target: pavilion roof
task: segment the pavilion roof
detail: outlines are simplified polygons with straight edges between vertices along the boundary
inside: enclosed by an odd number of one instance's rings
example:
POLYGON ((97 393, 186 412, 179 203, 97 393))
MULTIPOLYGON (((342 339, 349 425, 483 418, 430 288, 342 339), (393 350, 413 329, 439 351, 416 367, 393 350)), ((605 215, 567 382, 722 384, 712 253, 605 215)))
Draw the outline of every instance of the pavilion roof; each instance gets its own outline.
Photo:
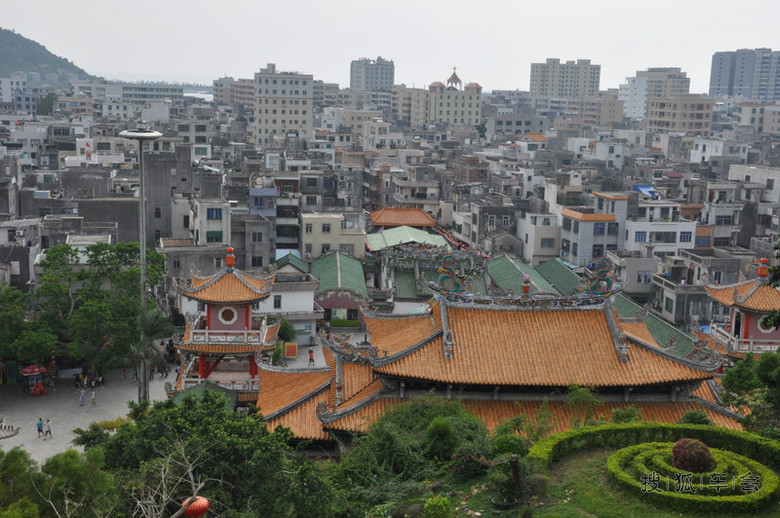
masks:
POLYGON ((422 209, 416 208, 386 207, 375 211, 370 214, 369 218, 375 227, 397 226, 426 227, 432 227, 436 226, 436 220, 422 209))
POLYGON ((233 268, 225 268, 214 275, 206 277, 201 277, 193 275, 190 286, 182 289, 181 293, 186 296, 197 301, 207 303, 252 303, 266 299, 270 295, 274 277, 259 278, 254 277, 233 268))
POLYGON ((733 306, 761 313, 767 313, 780 310, 780 291, 766 283, 758 279, 753 279, 733 284, 720 286, 706 285, 705 289, 711 297, 721 304, 731 307, 733 306))

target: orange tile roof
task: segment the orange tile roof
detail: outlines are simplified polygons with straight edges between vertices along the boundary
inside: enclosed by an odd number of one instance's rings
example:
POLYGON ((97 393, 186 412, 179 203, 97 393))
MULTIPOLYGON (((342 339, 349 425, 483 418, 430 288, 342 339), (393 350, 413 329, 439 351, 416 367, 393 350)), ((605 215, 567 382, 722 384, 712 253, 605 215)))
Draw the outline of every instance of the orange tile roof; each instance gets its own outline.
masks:
POLYGON ((619 321, 618 324, 620 328, 629 338, 633 338, 649 345, 662 349, 658 344, 648 329, 645 322, 627 322, 619 321))
POLYGON ((274 278, 259 279, 234 269, 225 269, 212 276, 203 278, 193 276, 190 287, 181 290, 182 294, 194 300, 211 303, 249 303, 266 299, 270 294, 274 278))
POLYGON ((727 306, 735 306, 759 312, 771 312, 780 309, 780 291, 773 287, 757 279, 754 279, 735 284, 723 286, 713 286, 707 285, 705 288, 709 295, 718 302, 727 306))
POLYGON ((520 139, 524 141, 539 142, 547 142, 548 140, 542 133, 528 132, 520 139))
POLYGON ((197 343, 179 343, 176 348, 180 351, 196 352, 214 354, 252 354, 260 349, 259 345, 234 344, 228 343, 211 344, 197 343))
POLYGON ((316 396, 277 418, 268 421, 269 428, 273 429, 277 426, 282 426, 290 429, 296 439, 315 440, 331 440, 330 433, 323 430, 323 424, 317 416, 316 409, 317 405, 321 402, 327 402, 328 396, 326 391, 316 396))
POLYGON ((377 378, 370 384, 365 387, 360 391, 352 395, 351 399, 346 399, 337 409, 337 411, 342 411, 359 405, 368 399, 382 391, 386 388, 380 379, 377 378))
MULTIPOLYGON (((626 408, 632 405, 640 411, 640 420, 673 423, 677 421, 687 412, 693 410, 703 410, 717 426, 733 429, 741 429, 740 425, 734 420, 695 402, 689 401, 668 402, 603 402, 595 409, 595 417, 603 416, 608 421, 614 408, 626 408)), ((542 401, 486 400, 462 400, 463 405, 484 423, 491 431, 501 421, 523 413, 532 420, 541 406, 542 401)), ((370 403, 358 411, 326 425, 327 429, 356 432, 365 432, 371 424, 393 407, 405 401, 397 397, 382 397, 370 403)), ((554 428, 551 433, 567 430, 571 428, 572 409, 562 401, 548 401, 547 408, 550 412, 554 428)))
POLYGON ((276 324, 267 326, 266 330, 266 334, 264 340, 264 344, 275 344, 277 340, 280 327, 280 324, 276 324))
POLYGON ((311 372, 280 372, 263 370, 262 366, 258 371, 259 390, 256 405, 262 414, 268 416, 276 413, 282 410, 319 389, 329 382, 333 376, 332 370, 311 372))
POLYGON ((566 208, 562 210, 562 215, 580 221, 607 222, 611 222, 615 221, 615 214, 599 214, 583 213, 566 208))
POLYGON ((372 212, 369 217, 375 227, 394 226, 431 227, 436 226, 436 220, 423 210, 418 208, 408 208, 386 207, 372 212))
POLYGON ((441 314, 438 302, 437 303, 431 306, 431 313, 427 315, 417 315, 404 318, 384 318, 380 317, 372 318, 366 317, 364 320, 372 343, 378 350, 378 357, 383 357, 386 350, 389 357, 406 349, 441 330, 441 314))
POLYGON ((594 195, 597 196, 607 199, 612 200, 627 200, 628 196, 621 194, 611 193, 593 192, 594 195))
POLYGON ((444 358, 441 336, 416 351, 393 362, 375 369, 382 374, 447 383, 485 385, 528 386, 567 386, 572 383, 587 386, 634 386, 711 378, 713 374, 676 363, 639 346, 631 346, 625 364, 619 360, 604 310, 582 309, 569 311, 555 310, 494 310, 448 307, 448 320, 454 343, 454 358, 444 358))
POLYGON ((370 365, 360 363, 342 362, 342 368, 343 400, 347 401, 377 380, 377 376, 370 365))

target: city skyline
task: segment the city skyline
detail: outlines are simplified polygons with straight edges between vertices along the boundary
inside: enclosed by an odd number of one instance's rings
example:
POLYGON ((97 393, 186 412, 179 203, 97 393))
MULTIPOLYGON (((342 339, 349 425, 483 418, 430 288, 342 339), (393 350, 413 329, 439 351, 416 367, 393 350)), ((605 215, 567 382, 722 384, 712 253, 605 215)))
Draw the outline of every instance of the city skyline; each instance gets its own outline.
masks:
POLYGON ((718 0, 708 3, 705 11, 699 4, 659 1, 650 9, 609 0, 587 3, 562 0, 554 5, 496 1, 481 3, 455 1, 446 3, 398 1, 388 10, 350 0, 307 5, 303 14, 299 6, 262 2, 235 1, 216 4, 199 0, 170 0, 163 3, 141 2, 134 4, 81 0, 64 4, 41 0, 9 0, 1 25, 43 45, 52 53, 70 60, 92 74, 110 79, 206 83, 222 77, 250 78, 268 63, 276 63, 280 70, 311 74, 317 79, 348 87, 351 60, 381 56, 395 62, 395 83, 422 88, 447 78, 455 65, 463 82, 478 82, 487 91, 501 89, 529 90, 530 65, 551 58, 566 60, 588 59, 601 67, 600 89, 616 88, 636 72, 651 67, 680 67, 691 79, 691 93, 708 92, 712 56, 715 52, 748 48, 780 48, 780 38, 772 26, 780 12, 780 5, 767 1, 749 0, 739 4, 718 0), (83 29, 93 31, 86 36, 77 34, 83 29))

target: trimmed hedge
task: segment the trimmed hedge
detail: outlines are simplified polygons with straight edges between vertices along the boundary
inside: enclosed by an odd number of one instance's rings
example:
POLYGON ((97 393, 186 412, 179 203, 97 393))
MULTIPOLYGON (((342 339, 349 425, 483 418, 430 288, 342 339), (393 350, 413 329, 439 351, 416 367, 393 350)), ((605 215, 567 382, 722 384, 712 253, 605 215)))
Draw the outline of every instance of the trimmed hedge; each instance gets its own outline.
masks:
POLYGON ((692 488, 699 493, 707 492, 707 494, 698 494, 665 490, 670 481, 667 477, 661 477, 659 490, 654 491, 640 481, 641 474, 652 472, 642 461, 637 462, 643 453, 672 448, 672 443, 646 443, 627 447, 616 452, 607 460, 607 468, 610 475, 618 483, 640 492, 653 502, 659 504, 673 506, 675 510, 698 512, 710 512, 718 514, 730 513, 737 514, 750 514, 758 512, 767 506, 775 499, 780 482, 776 474, 769 468, 749 458, 726 451, 717 451, 720 458, 725 457, 734 463, 740 465, 742 474, 749 472, 760 477, 761 486, 758 491, 738 494, 719 494, 706 484, 693 483, 692 488))
POLYGON ((331 327, 336 328, 352 328, 359 327, 359 320, 331 320, 330 323, 331 327))
POLYGON ((731 451, 752 459, 759 459, 774 470, 780 470, 780 441, 769 439, 747 432, 706 425, 655 423, 643 422, 639 423, 614 424, 586 427, 554 434, 539 441, 530 448, 528 455, 533 470, 537 472, 547 470, 552 462, 577 451, 601 447, 610 447, 621 448, 647 442, 674 442, 685 437, 699 439, 710 447, 731 451))

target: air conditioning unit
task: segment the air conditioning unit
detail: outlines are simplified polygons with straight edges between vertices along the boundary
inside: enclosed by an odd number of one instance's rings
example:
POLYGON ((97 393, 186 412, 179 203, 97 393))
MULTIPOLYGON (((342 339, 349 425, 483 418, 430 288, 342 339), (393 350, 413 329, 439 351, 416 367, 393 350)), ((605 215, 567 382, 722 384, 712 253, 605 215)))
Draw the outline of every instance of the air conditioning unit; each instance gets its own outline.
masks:
POLYGON ((25 235, 25 230, 16 230, 15 235, 17 237, 24 237, 25 235))

